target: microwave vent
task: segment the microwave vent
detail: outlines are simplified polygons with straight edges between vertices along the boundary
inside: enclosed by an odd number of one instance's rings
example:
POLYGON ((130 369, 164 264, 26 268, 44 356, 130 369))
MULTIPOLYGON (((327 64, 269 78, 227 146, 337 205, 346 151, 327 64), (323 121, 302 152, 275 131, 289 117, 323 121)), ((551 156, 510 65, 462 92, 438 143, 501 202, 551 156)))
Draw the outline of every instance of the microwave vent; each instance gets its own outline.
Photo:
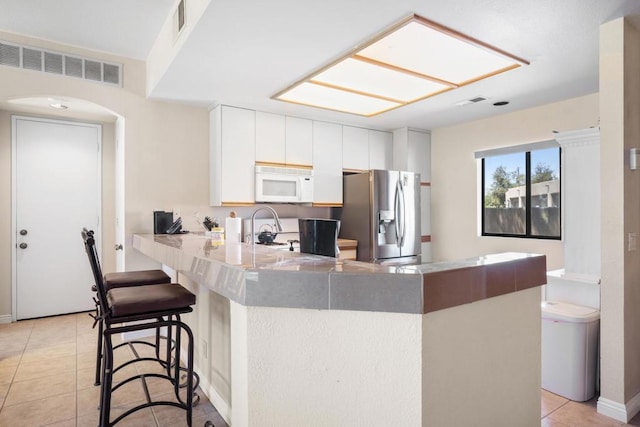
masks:
POLYGON ((286 174, 298 176, 304 175, 309 176, 313 175, 313 169, 292 168, 284 167, 262 166, 256 166, 256 173, 266 173, 279 174, 281 175, 286 174))

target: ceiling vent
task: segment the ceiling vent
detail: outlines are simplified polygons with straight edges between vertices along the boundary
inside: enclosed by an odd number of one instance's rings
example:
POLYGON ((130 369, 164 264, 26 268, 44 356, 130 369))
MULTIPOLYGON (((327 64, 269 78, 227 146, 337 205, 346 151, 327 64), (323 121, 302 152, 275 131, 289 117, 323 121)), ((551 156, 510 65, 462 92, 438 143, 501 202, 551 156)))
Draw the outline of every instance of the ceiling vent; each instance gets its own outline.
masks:
POLYGON ((186 21, 186 17, 185 0, 180 0, 176 9, 174 13, 173 20, 174 24, 173 29, 174 27, 174 40, 176 40, 181 33, 185 26, 186 21))
POLYGON ((461 101, 455 104, 457 106, 463 106, 472 104, 485 101, 490 98, 488 97, 481 96, 477 96, 472 98, 461 101))
POLYGON ((45 50, 29 46, 11 43, 0 40, 0 65, 78 78, 122 87, 122 64, 108 63, 83 57, 45 50))

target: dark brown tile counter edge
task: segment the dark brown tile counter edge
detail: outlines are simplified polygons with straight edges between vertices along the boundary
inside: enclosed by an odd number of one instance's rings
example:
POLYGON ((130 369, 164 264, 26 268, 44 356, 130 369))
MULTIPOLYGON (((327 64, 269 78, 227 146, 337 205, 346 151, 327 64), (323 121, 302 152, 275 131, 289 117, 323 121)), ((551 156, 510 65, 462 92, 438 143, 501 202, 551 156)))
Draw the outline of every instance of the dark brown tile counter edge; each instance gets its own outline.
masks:
POLYGON ((546 256, 541 255, 493 264, 466 267, 457 269, 433 272, 423 274, 423 313, 427 313, 519 291, 546 284, 546 256))

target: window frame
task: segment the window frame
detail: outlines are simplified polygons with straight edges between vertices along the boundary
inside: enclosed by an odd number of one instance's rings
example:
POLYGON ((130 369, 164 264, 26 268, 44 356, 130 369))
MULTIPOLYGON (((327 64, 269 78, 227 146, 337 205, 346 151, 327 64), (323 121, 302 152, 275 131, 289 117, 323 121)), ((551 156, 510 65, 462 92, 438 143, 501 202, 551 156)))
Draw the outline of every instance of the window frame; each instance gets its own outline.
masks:
POLYGON ((476 158, 481 160, 481 167, 480 208, 481 212, 480 233, 481 237, 499 237, 520 238, 546 240, 562 240, 563 229, 562 212, 562 149, 559 145, 556 147, 558 151, 558 178, 559 182, 558 211, 560 225, 559 236, 537 235, 531 234, 532 230, 531 217, 531 210, 532 206, 531 199, 531 174, 532 170, 531 165, 531 152, 548 148, 555 148, 552 146, 545 146, 547 142, 543 142, 539 148, 535 144, 526 144, 522 150, 518 150, 511 147, 503 150, 497 149, 495 154, 488 154, 495 150, 486 151, 476 153, 476 158), (525 154, 525 233, 523 234, 485 232, 485 186, 486 182, 485 169, 485 159, 491 155, 497 155, 518 152, 525 154))

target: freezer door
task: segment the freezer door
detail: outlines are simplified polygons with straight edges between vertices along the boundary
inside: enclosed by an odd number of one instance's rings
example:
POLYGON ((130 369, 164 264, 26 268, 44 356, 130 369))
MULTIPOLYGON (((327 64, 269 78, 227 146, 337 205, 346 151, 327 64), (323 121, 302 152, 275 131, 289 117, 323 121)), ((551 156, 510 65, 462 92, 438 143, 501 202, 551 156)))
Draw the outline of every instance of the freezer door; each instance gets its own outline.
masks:
POLYGON ((420 175, 416 173, 400 171, 399 174, 399 187, 401 190, 401 202, 400 217, 398 221, 400 232, 400 256, 404 257, 409 256, 421 255, 421 233, 420 226, 421 222, 420 193, 420 175))
POLYGON ((373 178, 372 192, 371 196, 372 200, 373 218, 372 231, 373 260, 400 257, 400 234, 401 230, 399 226, 398 219, 400 204, 399 171, 376 170, 372 170, 373 178))

